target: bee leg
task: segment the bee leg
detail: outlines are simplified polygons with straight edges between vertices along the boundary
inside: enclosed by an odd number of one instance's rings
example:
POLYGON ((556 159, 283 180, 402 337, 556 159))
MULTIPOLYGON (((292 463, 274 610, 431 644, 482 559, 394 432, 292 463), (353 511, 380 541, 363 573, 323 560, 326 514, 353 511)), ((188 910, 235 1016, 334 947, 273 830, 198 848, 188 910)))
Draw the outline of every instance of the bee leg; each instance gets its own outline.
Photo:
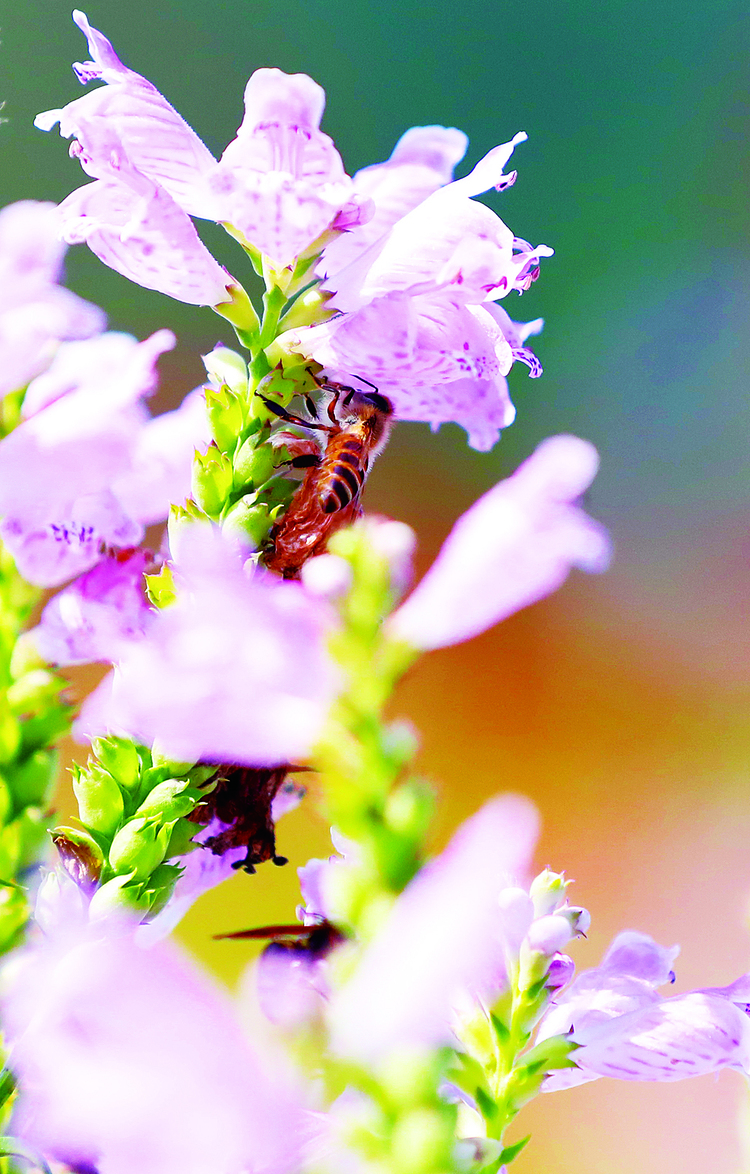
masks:
POLYGON ((331 429, 326 425, 304 419, 290 412, 285 408, 264 396, 256 390, 255 394, 261 398, 271 412, 286 422, 295 424, 304 428, 329 432, 331 429))

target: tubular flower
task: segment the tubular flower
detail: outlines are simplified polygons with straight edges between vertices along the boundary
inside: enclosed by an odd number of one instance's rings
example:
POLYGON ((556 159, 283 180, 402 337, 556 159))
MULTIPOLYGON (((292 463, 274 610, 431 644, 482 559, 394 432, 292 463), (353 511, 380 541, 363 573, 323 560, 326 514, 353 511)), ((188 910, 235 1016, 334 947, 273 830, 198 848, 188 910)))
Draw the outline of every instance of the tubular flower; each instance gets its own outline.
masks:
POLYGON ((179 761, 210 761, 262 766, 294 761, 308 752, 319 733, 334 691, 334 674, 323 645, 329 616, 325 605, 309 597, 299 584, 286 583, 270 576, 244 571, 241 559, 219 532, 201 524, 184 527, 174 568, 178 583, 177 602, 155 615, 145 638, 124 649, 114 671, 84 705, 79 728, 83 734, 120 733, 151 744, 155 739, 166 754, 179 761))
POLYGON ((245 94, 245 116, 236 136, 218 163, 199 138, 150 82, 121 63, 109 41, 89 24, 83 12, 72 16, 87 38, 92 61, 73 66, 80 82, 103 81, 105 85, 60 109, 39 114, 35 125, 47 131, 59 122, 61 135, 76 139, 72 151, 96 182, 73 193, 62 205, 65 240, 86 241, 101 260, 138 283, 195 304, 216 304, 227 301, 231 277, 216 263, 200 241, 188 217, 196 216, 229 224, 278 267, 290 264, 342 215, 347 225, 359 223, 362 213, 351 182, 330 139, 318 129, 324 106, 324 92, 306 75, 286 75, 275 69, 259 69, 249 80, 245 94))
POLYGON ((59 901, 51 933, 21 953, 3 987, 4 1037, 12 1044, 15 1070, 24 1089, 15 1112, 14 1130, 49 1158, 79 1170, 94 1168, 124 1174, 137 1170, 146 1174, 241 1174, 250 1168, 281 1174, 298 1168, 304 1110, 295 1084, 273 1056, 259 1054, 246 1040, 229 1001, 174 948, 141 949, 127 923, 93 926, 77 920, 61 926, 59 901))
POLYGON ((750 1019, 748 1015, 750 976, 744 976, 725 988, 707 988, 665 999, 656 988, 675 978, 671 967, 679 947, 662 948, 647 935, 629 931, 617 936, 600 967, 582 973, 549 1011, 540 1024, 539 1040, 567 1032, 579 1048, 571 1054, 576 1066, 553 1074, 545 1082, 545 1091, 569 1087, 605 1076, 628 1080, 670 1081, 703 1074, 728 1066, 750 1074, 750 1019))
POLYGON ((351 979, 333 996, 328 1010, 333 1048, 343 1055, 375 1063, 400 1050, 430 1049, 450 1041, 455 1005, 467 988, 475 991, 497 976, 498 945, 507 926, 497 898, 503 888, 519 881, 527 872, 538 832, 538 816, 532 804, 517 795, 494 798, 460 828, 445 851, 421 870, 397 900, 383 927, 366 950, 351 979))
MULTIPOLYGON (((335 378, 363 370, 393 402, 398 418, 427 421, 435 427, 452 420, 466 428, 472 446, 488 450, 515 415, 504 379, 516 357, 528 363, 534 376, 542 373, 538 362, 517 341, 518 331, 506 316, 495 316, 490 304, 513 290, 526 290, 536 274, 539 258, 552 254, 547 245, 534 248, 519 240, 490 209, 471 198, 494 186, 501 189, 513 183, 516 174, 502 171, 516 144, 527 137, 520 133, 509 143, 495 148, 464 178, 435 189, 392 222, 378 239, 369 237, 369 226, 352 232, 353 246, 335 240, 324 252, 318 268, 323 287, 331 292, 330 308, 341 312, 324 323, 289 331, 282 342, 318 362, 335 378), (373 241, 363 251, 357 248, 358 232, 373 241)), ((445 176, 445 157, 436 171, 436 180, 445 176)), ((381 219, 387 226, 392 210, 386 207, 381 219)), ((527 327, 526 334, 538 332, 539 322, 527 327)), ((417 193, 407 189, 406 204, 417 193)), ((455 158, 443 142, 448 161, 455 158)))
POLYGON ((205 423, 198 419, 194 402, 184 415, 178 410, 152 421, 142 400, 157 387, 156 360, 176 341, 170 331, 163 330, 140 344, 130 335, 107 333, 86 341, 62 344, 50 368, 30 384, 24 404, 25 420, 0 443, 0 533, 29 582, 51 587, 93 567, 107 548, 131 548, 142 539, 145 524, 167 517, 172 492, 189 487, 189 465, 194 445, 205 435, 205 423), (137 467, 155 439, 163 449, 162 462, 155 462, 145 483, 136 485, 137 467))
POLYGON ((60 341, 87 338, 103 329, 105 322, 104 312, 57 284, 61 275, 65 246, 59 239, 60 217, 54 204, 31 201, 22 201, 5 207, 0 213, 0 353, 2 357, 0 376, 0 396, 22 388, 48 365, 60 341))
POLYGON ((592 481, 599 463, 595 449, 587 442, 571 436, 557 436, 544 441, 513 476, 495 486, 479 500, 456 523, 432 567, 388 622, 392 636, 422 650, 447 646, 475 636, 517 610, 539 600, 561 586, 573 565, 591 571, 605 570, 611 549, 605 531, 575 504, 592 481))

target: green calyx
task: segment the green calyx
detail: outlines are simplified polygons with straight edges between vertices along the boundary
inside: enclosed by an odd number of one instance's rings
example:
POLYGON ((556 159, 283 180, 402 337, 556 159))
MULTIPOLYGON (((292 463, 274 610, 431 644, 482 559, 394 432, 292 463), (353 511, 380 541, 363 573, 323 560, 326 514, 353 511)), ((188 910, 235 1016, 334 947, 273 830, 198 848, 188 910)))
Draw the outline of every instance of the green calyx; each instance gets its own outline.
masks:
POLYGON ((78 801, 82 829, 60 828, 53 833, 63 867, 71 878, 92 896, 92 915, 100 916, 111 907, 125 907, 144 917, 152 916, 168 899, 181 872, 181 866, 167 863, 171 858, 181 856, 192 849, 192 838, 199 827, 187 818, 206 794, 206 784, 216 768, 160 761, 148 750, 121 738, 112 737, 94 740, 92 756, 85 768, 74 768, 74 788, 78 801))

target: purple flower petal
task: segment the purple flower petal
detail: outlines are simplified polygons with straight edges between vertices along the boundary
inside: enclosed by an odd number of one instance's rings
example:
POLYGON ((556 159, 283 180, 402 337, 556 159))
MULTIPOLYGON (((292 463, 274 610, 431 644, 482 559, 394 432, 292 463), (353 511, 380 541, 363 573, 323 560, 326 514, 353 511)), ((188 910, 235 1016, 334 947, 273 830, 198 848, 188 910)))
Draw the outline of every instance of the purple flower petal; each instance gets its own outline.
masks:
POLYGON ((176 569, 182 586, 176 603, 156 615, 146 638, 126 651, 115 672, 85 703, 78 733, 123 732, 149 743, 157 740, 165 753, 178 760, 228 762, 258 766, 294 761, 307 754, 318 736, 334 690, 333 672, 323 644, 329 611, 306 596, 301 586, 258 574, 247 576, 240 559, 219 534, 207 526, 194 525, 182 531, 176 569))
POLYGON ((466 135, 455 128, 430 126, 411 128, 400 138, 388 160, 359 170, 353 177, 354 190, 361 199, 371 199, 374 204, 374 214, 364 223, 338 237, 326 247, 316 271, 321 278, 327 278, 343 269, 381 237, 402 217, 438 188, 451 180, 454 168, 464 156, 468 143, 466 135))
POLYGON ((482 451, 493 447, 501 430, 513 421, 515 413, 504 377, 513 363, 513 353, 500 326, 483 306, 468 306, 439 295, 410 296, 395 294, 377 299, 355 313, 342 315, 312 327, 289 332, 289 346, 321 363, 330 378, 350 378, 349 372, 367 371, 367 375, 392 402, 398 419, 428 422, 435 428, 446 422, 457 422, 467 430, 471 444, 482 451))
POLYGON ((499 891, 526 873, 538 831, 537 812, 527 800, 517 796, 504 796, 491 801, 461 827, 443 854, 424 868, 396 901, 383 929, 368 947, 350 981, 333 996, 329 1014, 334 1049, 348 1056, 374 1063, 399 1049, 432 1048, 449 1041, 453 1003, 463 989, 481 987, 496 967, 501 918, 497 902, 499 891))
POLYGON ((74 191, 60 206, 64 236, 68 243, 85 243, 103 263, 144 288, 157 290, 177 300, 196 305, 216 305, 229 300, 227 289, 233 278, 217 263, 201 241, 189 217, 163 188, 131 170, 120 169, 112 178, 98 180, 74 191))
POLYGON ((4 1023, 13 1046, 14 1066, 24 1090, 14 1116, 14 1131, 49 1157, 79 1168, 96 1166, 113 1174, 206 1174, 234 1174, 247 1169, 264 1169, 279 1174, 299 1168, 303 1112, 297 1090, 270 1055, 259 1056, 249 1045, 225 996, 177 951, 160 946, 148 951, 137 946, 126 926, 111 931, 74 927, 64 936, 58 923, 56 937, 44 939, 20 956, 4 991, 4 1023))
POLYGON ((82 12, 75 11, 72 18, 86 36, 93 61, 73 66, 80 81, 102 80, 108 84, 70 103, 63 108, 38 115, 34 125, 48 131, 58 122, 63 137, 75 137, 80 145, 79 155, 89 174, 101 179, 111 171, 113 155, 117 164, 127 163, 160 186, 188 213, 213 219, 214 208, 203 177, 215 166, 215 159, 196 134, 150 82, 121 63, 108 40, 90 25, 82 12))
POLYGON ((325 102, 323 90, 305 74, 288 75, 277 69, 259 69, 251 76, 245 91, 245 116, 234 140, 227 147, 210 180, 217 204, 222 210, 220 217, 241 231, 248 241, 268 256, 276 267, 288 265, 329 227, 341 210, 353 202, 354 190, 331 139, 318 129, 325 102))
POLYGON ((724 1067, 733 1067, 750 1075, 750 1018, 727 998, 707 992, 697 991, 648 1005, 589 1029, 587 1043, 575 1053, 574 1059, 584 1072, 626 1080, 671 1081, 712 1072, 724 1067))
POLYGON ((484 496, 456 523, 432 567, 388 623, 393 636, 424 650, 446 646, 474 636, 509 615, 559 588, 574 565, 592 571, 604 571, 610 554, 605 531, 573 504, 593 480, 598 464, 597 452, 585 441, 568 435, 545 440, 512 477, 498 484, 484 496))
POLYGON ((113 490, 128 514, 146 525, 161 521, 167 516, 171 504, 181 505, 190 494, 193 457, 196 449, 204 450, 212 440, 203 391, 200 387, 189 394, 178 409, 162 414, 147 422, 138 433, 127 471, 113 482, 113 490))
POLYGON ((68 339, 87 338, 103 329, 106 318, 101 310, 55 284, 59 277, 66 248, 60 237, 60 216, 55 204, 22 201, 8 206, 0 211, 0 351, 4 359, 0 376, 0 396, 22 388, 45 368, 54 355, 57 342, 68 339))
POLYGON ((41 656, 51 664, 67 665, 114 660, 123 643, 141 638, 153 613, 144 595, 143 576, 148 560, 146 552, 136 551, 124 558, 108 557, 52 598, 45 608, 39 623, 29 634, 41 656))

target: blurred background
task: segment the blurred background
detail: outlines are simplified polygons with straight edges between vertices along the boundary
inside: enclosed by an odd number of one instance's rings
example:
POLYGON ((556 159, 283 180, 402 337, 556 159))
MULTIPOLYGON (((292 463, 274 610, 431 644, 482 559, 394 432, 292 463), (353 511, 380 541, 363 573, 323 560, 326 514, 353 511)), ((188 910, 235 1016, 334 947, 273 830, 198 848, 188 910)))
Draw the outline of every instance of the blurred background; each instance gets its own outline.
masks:
MULTIPOLYGON (((579 967, 595 965, 614 932, 630 926, 682 945, 676 990, 727 983, 750 966, 749 632, 746 624, 750 549, 748 188, 748 12, 741 0, 646 0, 493 2, 310 0, 210 0, 92 0, 87 12, 128 64, 152 80, 218 155, 242 119, 242 89, 252 69, 268 65, 311 73, 329 92, 324 129, 334 136, 349 171, 386 157, 405 127, 436 122, 461 127, 472 139, 465 167, 522 128, 531 136, 513 157, 520 176, 514 189, 489 201, 518 235, 557 249, 530 293, 503 303, 515 318, 546 317, 545 333, 534 343, 546 370, 539 382, 511 373, 518 420, 490 455, 471 452, 460 429, 400 425, 368 484, 367 507, 408 521, 419 533, 421 567, 429 562, 457 515, 550 434, 570 430, 597 443, 603 462, 587 508, 612 529, 617 560, 601 580, 575 576, 561 592, 468 645, 431 655, 407 679, 393 707, 422 731, 421 768, 440 788, 439 842, 487 796, 501 789, 522 790, 539 804, 545 825, 537 863, 565 870, 576 882, 572 897, 593 913, 591 936, 575 950, 579 967)), ((746 1169, 737 1129, 745 1089, 740 1075, 727 1073, 672 1085, 595 1084, 541 1099, 522 1115, 516 1136, 533 1131, 534 1141, 513 1168, 520 1174, 735 1174, 746 1169)), ((32 128, 33 115, 81 94, 69 64, 88 55, 64 0, 32 0, 5 8, 0 53, 0 203, 26 197, 59 200, 84 179, 62 141, 32 128)), ((251 954, 247 944, 210 941, 210 933, 292 918, 297 898, 295 866, 330 849, 312 797, 279 827, 279 846, 293 866, 237 878, 199 903, 179 933, 215 972, 234 982, 251 954)), ((228 334, 218 317, 130 285, 80 247, 69 254, 68 283, 107 309, 111 327, 144 335, 165 324, 178 331, 180 347, 163 361, 162 407, 173 404, 202 377, 199 355, 228 334)), ((205 240, 242 279, 241 257, 213 226, 200 226, 205 240)))

